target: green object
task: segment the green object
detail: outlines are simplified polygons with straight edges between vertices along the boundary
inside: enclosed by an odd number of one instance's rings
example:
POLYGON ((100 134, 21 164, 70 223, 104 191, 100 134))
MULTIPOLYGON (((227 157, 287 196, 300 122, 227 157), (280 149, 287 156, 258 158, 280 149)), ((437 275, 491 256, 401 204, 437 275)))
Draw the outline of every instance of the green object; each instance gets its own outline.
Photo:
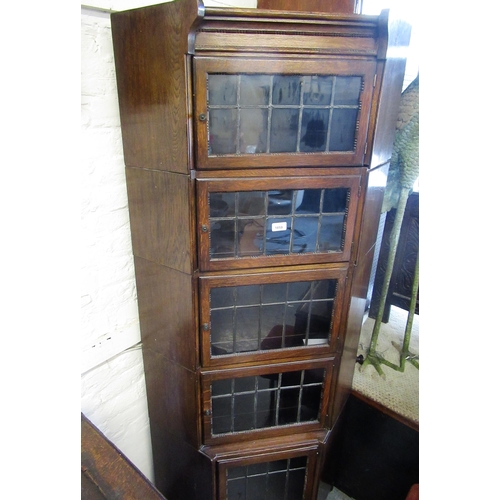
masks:
POLYGON ((400 353, 400 363, 397 365, 386 360, 376 350, 381 324, 394 264, 402 224, 408 198, 419 175, 419 116, 418 107, 419 85, 419 77, 417 77, 402 94, 398 122, 388 178, 388 185, 386 190, 382 212, 387 211, 395 207, 396 213, 393 227, 390 234, 388 260, 381 295, 378 313, 375 322, 367 356, 363 363, 362 368, 369 364, 373 365, 380 375, 384 376, 381 365, 386 365, 398 371, 404 372, 406 360, 408 360, 419 369, 418 361, 415 356, 409 352, 409 346, 418 289, 419 274, 418 267, 418 256, 416 266, 408 317, 403 344, 400 353))

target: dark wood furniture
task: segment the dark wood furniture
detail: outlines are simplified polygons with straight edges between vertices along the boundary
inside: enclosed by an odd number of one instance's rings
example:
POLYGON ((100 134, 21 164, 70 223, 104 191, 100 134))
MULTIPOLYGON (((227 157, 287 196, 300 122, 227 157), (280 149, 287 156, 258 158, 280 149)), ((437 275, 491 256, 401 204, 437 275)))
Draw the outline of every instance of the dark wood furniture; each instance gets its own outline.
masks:
POLYGON ((405 64, 400 52, 408 43, 410 26, 387 16, 340 15, 253 9, 206 8, 197 0, 181 0, 111 15, 131 225, 156 485, 169 500, 304 499, 315 499, 325 457, 333 448, 334 427, 350 391, 381 206, 393 141, 405 64))
MULTIPOLYGON (((408 199, 403 219, 392 273, 382 319, 385 324, 390 321, 390 310, 392 305, 408 311, 410 305, 419 245, 419 192, 413 192, 408 199)), ((389 249, 389 238, 394 222, 396 209, 391 209, 386 215, 378 262, 374 282, 369 314, 370 318, 376 318, 379 310, 382 290, 387 264, 389 249)), ((419 315, 419 302, 417 293, 415 313, 419 315)))

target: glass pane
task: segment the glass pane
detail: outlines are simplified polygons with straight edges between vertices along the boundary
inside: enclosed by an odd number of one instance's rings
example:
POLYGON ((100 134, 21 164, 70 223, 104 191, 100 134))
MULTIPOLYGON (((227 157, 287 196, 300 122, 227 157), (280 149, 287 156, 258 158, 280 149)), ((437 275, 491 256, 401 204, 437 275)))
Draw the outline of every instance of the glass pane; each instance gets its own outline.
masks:
POLYGON ((299 469, 301 468, 305 470, 307 466, 307 457, 305 456, 300 456, 302 457, 298 457, 292 458, 290 460, 290 469, 299 469))
POLYGON ((228 500, 303 500, 307 474, 307 457, 299 457, 295 459, 278 460, 245 466, 229 467, 226 471, 226 478, 227 484, 226 491, 228 500))
POLYGON ((304 90, 303 101, 304 105, 318 105, 327 106, 331 104, 333 81, 332 76, 319 76, 315 75, 313 76, 303 76, 303 82, 304 90))
POLYGON ((215 259, 220 258, 230 258, 235 256, 235 228, 234 221, 230 220, 223 220, 221 221, 211 221, 210 226, 210 257, 215 259))
POLYGON ((314 282, 310 288, 310 292, 311 296, 314 301, 325 301, 325 299, 332 299, 335 295, 336 280, 330 280, 328 281, 324 280, 314 282))
POLYGON ((226 495, 228 500, 240 500, 247 499, 246 492, 246 478, 242 478, 236 479, 227 480, 227 486, 226 495))
POLYGON ((239 243, 236 255, 240 257, 249 257, 263 255, 263 230, 265 223, 265 217, 256 219, 240 219, 238 227, 239 227, 239 243))
POLYGON ((254 351, 300 347, 307 345, 327 344, 330 336, 333 309, 336 292, 336 280, 322 280, 310 282, 296 282, 280 284, 268 284, 213 288, 210 294, 211 355, 215 356, 254 351))
POLYGON ((221 379, 223 380, 218 380, 213 382, 212 385, 212 395, 215 396, 227 394, 230 394, 232 389, 233 380, 229 379, 221 379))
POLYGON ((262 153, 266 152, 267 145, 268 109, 241 109, 240 120, 240 130, 239 134, 240 142, 240 153, 262 153))
POLYGON ((240 381, 236 378, 230 383, 219 381, 213 381, 211 394, 212 414, 212 435, 231 433, 313 421, 318 421, 321 399, 323 382, 327 371, 322 370, 303 370, 294 372, 278 373, 253 377, 245 377, 240 381))
POLYGON ((294 75, 290 76, 284 75, 276 75, 273 82, 272 105, 300 105, 300 94, 301 84, 300 86, 301 77, 294 75))
POLYGON ((291 254, 341 251, 343 247, 343 238, 349 198, 349 190, 345 188, 335 189, 273 190, 266 192, 237 192, 229 196, 214 192, 210 196, 210 258, 217 259, 243 257, 253 257, 263 255, 286 255, 291 254))
POLYGON ((345 105, 358 106, 360 100, 362 77, 344 77, 336 76, 335 88, 334 105, 345 105))
POLYGON ((300 150, 304 152, 325 151, 326 149, 326 142, 329 118, 329 109, 309 109, 305 108, 302 115, 301 133, 300 150))
MULTIPOLYGON (((260 311, 260 316, 258 320, 261 326, 262 337, 274 337, 271 331, 277 327, 280 327, 275 331, 275 335, 278 337, 280 346, 277 341, 277 347, 275 348, 286 347, 285 343, 281 342, 284 320, 284 314, 286 306, 285 300, 287 296, 283 296, 276 305, 263 305, 260 311)), ((260 349, 270 349, 269 345, 264 346, 261 342, 260 349)), ((289 328, 293 329, 293 325, 289 328)))
POLYGON ((209 74, 208 79, 209 155, 303 152, 354 151, 357 123, 363 80, 361 76, 307 75, 285 75, 245 74, 237 75, 209 74))
POLYGON ((243 105, 268 105, 269 101, 271 84, 271 75, 241 75, 241 90, 240 103, 243 105))
POLYGON ((226 287, 222 288, 215 288, 211 289, 210 294, 210 301, 212 310, 223 307, 226 307, 234 303, 234 298, 238 288, 236 287, 226 287))
POLYGON ((237 308, 235 314, 235 351, 240 352, 257 351, 260 346, 260 332, 258 323, 256 323, 255 318, 258 318, 259 312, 258 306, 253 308, 237 308))
POLYGON ((270 145, 270 152, 276 153, 285 152, 293 152, 297 150, 297 140, 299 124, 299 110, 294 108, 290 109, 282 108, 275 108, 272 112, 271 122, 270 145))
POLYGON ((238 214, 243 215, 256 216, 265 213, 265 208, 266 192, 260 191, 254 191, 244 192, 237 192, 238 201, 238 205, 237 210, 238 214))
POLYGON ((231 397, 217 397, 219 398, 212 397, 212 410, 213 414, 212 421, 212 434, 218 434, 230 432, 232 428, 231 407, 231 397))
POLYGON ((264 304, 266 303, 281 302, 286 295, 288 284, 283 283, 272 284, 267 284, 263 286, 262 300, 264 304))
POLYGON ((224 310, 211 310, 211 335, 210 339, 211 343, 211 355, 221 355, 235 353, 235 341, 233 327, 234 321, 232 309, 226 309, 224 310))
POLYGON ((334 189, 325 189, 324 193, 323 212, 345 212, 347 206, 349 189, 345 188, 336 188, 334 189))
POLYGON ((209 146, 210 154, 234 154, 237 150, 238 112, 234 109, 211 109, 209 113, 209 125, 210 129, 209 140, 209 146))
POLYGON ((208 80, 207 84, 208 88, 208 100, 211 105, 235 105, 237 102, 238 75, 222 75, 212 74, 208 76, 208 80))
POLYGON ((292 205, 295 191, 291 190, 274 190, 268 192, 268 215, 289 215, 292 210, 292 205))
POLYGON ((302 404, 300 408, 300 413, 297 419, 302 422, 312 422, 317 420, 320 403, 321 393, 321 386, 317 386, 313 387, 304 389, 302 395, 302 404))
POLYGON ((292 250, 294 253, 313 252, 317 251, 317 236, 319 228, 319 223, 320 219, 317 215, 312 217, 298 217, 295 221, 293 236, 293 246, 292 250))
POLYGON ((302 500, 306 477, 306 472, 304 468, 300 470, 291 470, 289 476, 289 483, 287 493, 287 500, 302 500))
POLYGON ((322 190, 316 189, 306 189, 302 190, 301 203, 296 207, 298 214, 303 214, 312 213, 319 214, 321 208, 322 198, 322 190))
POLYGON ((248 465, 247 470, 248 475, 252 476, 254 475, 263 474, 267 474, 267 473, 269 469, 268 465, 270 465, 266 462, 262 462, 260 463, 256 463, 248 465))
POLYGON ((259 475, 249 475, 247 494, 247 499, 263 499, 271 498, 266 491, 267 487, 267 475, 257 474, 259 475))
POLYGON ((319 246, 318 250, 323 252, 330 251, 338 251, 342 249, 343 245, 343 239, 344 215, 334 215, 332 216, 323 216, 322 219, 321 229, 319 241, 319 246))
POLYGON ((282 460, 278 460, 274 461, 268 463, 270 473, 271 472, 285 472, 288 470, 289 464, 288 466, 288 462, 287 458, 282 460))
POLYGON ((305 282, 292 282, 288 284, 288 301, 301 301, 305 299, 306 294, 309 290, 311 286, 311 282, 303 281, 305 282))
POLYGON ((254 421, 255 416, 254 405, 254 395, 252 390, 252 394, 235 394, 234 399, 234 432, 249 430, 255 428, 254 421))
POLYGON ((298 410, 300 402, 300 389, 294 387, 290 388, 284 388, 280 391, 279 412, 279 425, 286 425, 295 423, 301 420, 298 420, 298 410))
POLYGON ((244 478, 246 473, 246 471, 245 467, 231 467, 226 470, 226 478, 229 479, 244 478))
MULTIPOLYGON (((257 394, 256 417, 256 423, 255 428, 260 429, 269 427, 272 423, 270 420, 272 416, 270 409, 274 403, 276 396, 276 389, 272 390, 262 391, 257 394)), ((268 379, 266 382, 271 383, 268 379)))
POLYGON ((355 147, 355 136, 358 110, 341 108, 342 109, 334 109, 333 111, 330 136, 329 151, 354 151, 355 147))
POLYGON ((317 304, 316 307, 304 309, 297 312, 295 330, 298 337, 303 339, 304 345, 318 345, 327 344, 331 328, 331 307, 327 304, 317 304))
POLYGON ((292 231, 291 226, 291 218, 280 217, 279 219, 268 218, 266 226, 266 244, 265 253, 266 255, 285 254, 285 255, 291 253, 290 239, 292 231))
POLYGON ((209 205, 210 217, 214 218, 219 217, 224 217, 234 215, 235 199, 235 193, 209 193, 209 205))
MULTIPOLYGON (((284 498, 286 485, 286 478, 287 480, 286 472, 282 471, 284 472, 270 474, 268 477, 268 489, 269 493, 267 498, 272 499, 280 499, 284 498)), ((288 500, 288 496, 284 499, 288 500)))
POLYGON ((236 300, 236 305, 252 305, 260 303, 261 295, 261 285, 246 285, 244 286, 235 287, 237 299, 236 300))

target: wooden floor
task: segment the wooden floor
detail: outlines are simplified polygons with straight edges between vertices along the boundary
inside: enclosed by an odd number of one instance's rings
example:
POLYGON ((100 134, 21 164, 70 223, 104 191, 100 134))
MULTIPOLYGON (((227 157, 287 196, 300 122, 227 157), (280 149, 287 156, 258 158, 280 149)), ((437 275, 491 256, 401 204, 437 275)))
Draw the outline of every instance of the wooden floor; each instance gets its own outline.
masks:
POLYGON ((328 463, 325 475, 328 483, 355 500, 405 500, 412 485, 419 482, 419 435, 418 431, 377 407, 352 394, 347 403, 338 445, 336 452, 328 463))

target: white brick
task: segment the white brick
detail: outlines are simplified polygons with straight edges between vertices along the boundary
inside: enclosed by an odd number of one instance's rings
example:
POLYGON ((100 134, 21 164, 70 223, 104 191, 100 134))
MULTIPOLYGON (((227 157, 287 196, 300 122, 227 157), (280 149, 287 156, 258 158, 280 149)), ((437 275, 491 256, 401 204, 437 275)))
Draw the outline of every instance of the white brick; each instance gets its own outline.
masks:
POLYGON ((87 373, 82 376, 82 384, 81 403, 82 411, 88 419, 136 465, 146 477, 153 481, 153 474, 148 415, 147 411, 142 356, 140 349, 133 349, 119 355, 87 373))

